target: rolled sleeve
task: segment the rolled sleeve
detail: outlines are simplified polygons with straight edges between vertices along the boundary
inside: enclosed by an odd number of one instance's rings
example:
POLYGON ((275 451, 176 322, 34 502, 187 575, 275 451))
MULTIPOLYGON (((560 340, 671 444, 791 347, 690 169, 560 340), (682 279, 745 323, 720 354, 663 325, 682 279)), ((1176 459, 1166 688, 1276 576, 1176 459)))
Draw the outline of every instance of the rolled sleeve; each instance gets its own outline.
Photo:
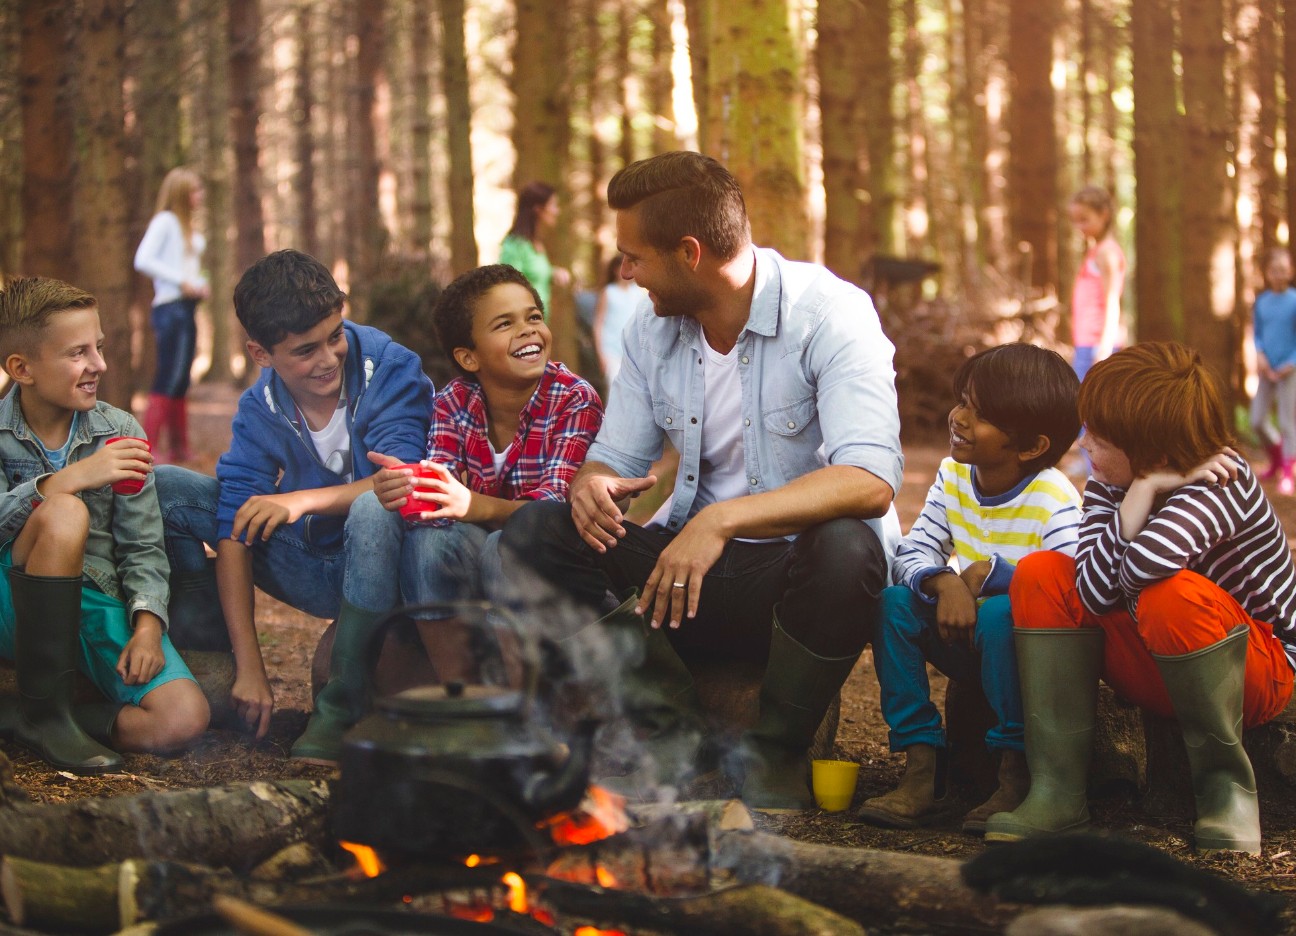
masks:
POLYGON ((34 510, 44 499, 38 489, 38 482, 51 476, 47 472, 30 481, 26 481, 11 489, 0 499, 0 542, 9 542, 16 538, 23 528, 34 510))

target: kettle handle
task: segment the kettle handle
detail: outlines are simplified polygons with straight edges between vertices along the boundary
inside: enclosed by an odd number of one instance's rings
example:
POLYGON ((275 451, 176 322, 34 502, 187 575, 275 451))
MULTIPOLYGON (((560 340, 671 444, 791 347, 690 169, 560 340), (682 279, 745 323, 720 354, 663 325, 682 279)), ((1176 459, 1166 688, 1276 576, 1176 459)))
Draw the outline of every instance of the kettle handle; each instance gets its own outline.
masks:
MULTIPOLYGON (((516 636, 521 651, 522 687, 527 706, 535 698, 538 686, 540 649, 537 637, 519 625, 515 616, 503 607, 487 601, 448 601, 407 605, 395 607, 376 623, 365 652, 365 666, 371 674, 376 667, 383 643, 390 628, 405 618, 433 622, 454 619, 470 624, 479 624, 471 644, 477 663, 485 663, 488 649, 502 665, 504 655, 496 633, 506 630, 516 636)), ((428 659, 435 671, 437 661, 428 659)))

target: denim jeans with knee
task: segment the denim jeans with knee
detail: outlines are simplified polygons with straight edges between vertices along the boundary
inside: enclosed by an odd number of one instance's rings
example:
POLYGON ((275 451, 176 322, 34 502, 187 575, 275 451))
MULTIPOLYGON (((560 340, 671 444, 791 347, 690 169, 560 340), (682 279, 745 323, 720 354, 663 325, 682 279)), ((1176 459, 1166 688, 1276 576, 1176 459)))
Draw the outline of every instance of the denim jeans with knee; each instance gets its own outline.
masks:
POLYGON ((491 582, 497 579, 499 566, 498 553, 499 532, 491 532, 473 523, 455 522, 443 525, 417 524, 409 525, 399 513, 384 509, 373 492, 366 492, 353 503, 345 526, 345 568, 343 595, 350 605, 368 611, 384 611, 398 606, 481 599, 488 596, 491 582))
MULTIPOLYGON (((335 618, 340 606, 344 568, 343 550, 326 551, 291 534, 282 526, 269 539, 252 545, 253 584, 275 598, 299 610, 320 618, 335 618)), ((173 573, 201 574, 209 570, 204 545, 215 549, 217 544, 217 506, 220 488, 217 479, 176 466, 162 465, 155 469, 156 486, 164 527, 166 549, 173 573)))
POLYGON ((961 681, 979 681, 996 716, 996 723, 985 735, 988 748, 1024 750, 1023 720, 1009 597, 1003 594, 985 599, 978 610, 972 645, 945 643, 936 628, 936 604, 926 602, 906 586, 890 586, 882 592, 880 620, 874 646, 874 663, 881 690, 881 710, 890 728, 889 743, 893 752, 919 743, 944 748, 945 738, 940 713, 931 700, 926 667, 928 661, 949 678, 961 681))

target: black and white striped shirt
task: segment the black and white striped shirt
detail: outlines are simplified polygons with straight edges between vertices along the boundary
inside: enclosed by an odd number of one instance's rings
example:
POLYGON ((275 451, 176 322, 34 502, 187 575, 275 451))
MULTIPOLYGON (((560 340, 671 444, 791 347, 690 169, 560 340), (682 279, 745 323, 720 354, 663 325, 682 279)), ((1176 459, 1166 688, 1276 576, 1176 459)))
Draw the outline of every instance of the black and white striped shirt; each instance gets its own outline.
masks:
POLYGON ((1123 604, 1136 617, 1140 591, 1185 569, 1198 573, 1227 591, 1253 619, 1270 624, 1296 667, 1296 570, 1284 531, 1248 465, 1241 460, 1237 479, 1223 486, 1193 482, 1160 499, 1142 530, 1130 542, 1121 537, 1118 512, 1127 490, 1090 479, 1086 488, 1076 559, 1079 592, 1085 606, 1095 614, 1108 613, 1123 604))

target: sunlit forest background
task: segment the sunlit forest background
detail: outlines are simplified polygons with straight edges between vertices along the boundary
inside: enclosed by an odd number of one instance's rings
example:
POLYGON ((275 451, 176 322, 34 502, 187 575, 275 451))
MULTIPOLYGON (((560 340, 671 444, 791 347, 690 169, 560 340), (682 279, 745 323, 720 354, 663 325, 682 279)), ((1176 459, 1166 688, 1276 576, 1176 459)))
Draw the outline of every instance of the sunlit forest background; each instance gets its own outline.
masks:
POLYGON ((494 259, 512 218, 514 188, 536 178, 559 188, 562 213, 548 252, 575 275, 574 288, 554 295, 556 356, 593 370, 584 311, 614 249, 605 183, 626 162, 668 149, 695 148, 724 160, 745 187, 757 242, 826 266, 873 291, 894 342, 909 414, 943 414, 950 360, 980 345, 1021 337, 1055 343, 1068 335, 1066 299, 1083 246, 1066 221, 1069 194, 1087 182, 1107 186, 1118 198, 1117 235, 1132 260, 1124 302, 1130 338, 1177 338, 1196 345, 1241 398, 1247 386, 1246 328, 1264 251, 1287 243, 1296 187, 1287 185, 1287 129, 1296 123, 1296 1, 1266 0, 474 0, 0 0, 0 273, 42 273, 74 281, 99 296, 114 362, 105 398, 120 403, 145 384, 151 362, 146 314, 150 285, 130 265, 166 170, 186 163, 204 178, 211 301, 205 304, 203 370, 210 380, 248 379, 229 294, 241 270, 266 251, 291 246, 325 259, 352 296, 352 315, 386 327, 436 360, 426 325, 428 302, 453 274, 494 259))

